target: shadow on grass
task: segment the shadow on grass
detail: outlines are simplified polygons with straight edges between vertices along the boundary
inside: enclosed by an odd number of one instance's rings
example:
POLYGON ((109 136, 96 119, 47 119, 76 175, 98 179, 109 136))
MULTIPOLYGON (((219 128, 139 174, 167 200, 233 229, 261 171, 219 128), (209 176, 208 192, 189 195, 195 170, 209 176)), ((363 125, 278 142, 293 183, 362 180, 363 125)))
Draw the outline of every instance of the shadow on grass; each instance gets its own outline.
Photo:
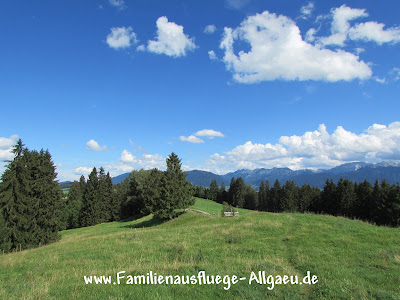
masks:
POLYGON ((164 223, 164 221, 153 217, 150 219, 148 219, 141 222, 124 226, 121 227, 126 228, 138 228, 151 227, 159 225, 163 223, 164 223))
MULTIPOLYGON (((159 225, 168 221, 169 220, 163 220, 156 218, 154 216, 150 219, 144 220, 138 223, 128 225, 124 226, 120 226, 123 228, 138 228, 151 227, 159 225)), ((124 222, 137 220, 144 217, 143 215, 136 215, 128 219, 121 220, 120 222, 124 222)), ((176 211, 174 216, 171 220, 176 218, 185 213, 187 211, 176 211)))

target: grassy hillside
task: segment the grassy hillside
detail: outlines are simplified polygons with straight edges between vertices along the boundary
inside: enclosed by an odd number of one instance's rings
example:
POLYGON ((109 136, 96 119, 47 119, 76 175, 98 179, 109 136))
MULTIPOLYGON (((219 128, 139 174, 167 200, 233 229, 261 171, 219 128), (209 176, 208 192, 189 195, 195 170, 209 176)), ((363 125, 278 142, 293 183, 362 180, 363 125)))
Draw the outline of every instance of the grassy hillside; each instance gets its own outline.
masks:
MULTIPOLYGON (((189 211, 178 218, 162 224, 155 223, 150 216, 128 222, 116 222, 62 232, 62 239, 57 243, 39 248, 0 256, 0 299, 178 299, 262 299, 272 297, 279 299, 400 299, 400 229, 379 227, 357 221, 327 216, 304 214, 276 214, 246 211, 236 218, 226 218, 201 214, 189 211), (298 275, 300 279, 309 271, 319 279, 317 285, 275 285, 274 289, 269 290, 270 285, 248 284, 248 281, 241 281, 225 290, 226 285, 128 285, 98 284, 85 285, 84 275, 112 276, 112 281, 116 281, 116 272, 126 271, 125 275, 144 275, 151 271, 164 275, 197 275, 202 269, 209 275, 235 275, 249 279, 251 272, 265 271, 267 275, 298 275)), ((194 208, 217 209, 216 204, 206 200, 198 200, 194 208)))
MULTIPOLYGON (((200 198, 196 198, 196 201, 194 205, 190 206, 190 208, 199 210, 207 212, 211 214, 220 215, 222 210, 223 205, 210 200, 200 198)), ((240 215, 247 214, 252 212, 251 210, 243 209, 238 209, 240 215)), ((236 207, 233 211, 237 211, 236 207)))

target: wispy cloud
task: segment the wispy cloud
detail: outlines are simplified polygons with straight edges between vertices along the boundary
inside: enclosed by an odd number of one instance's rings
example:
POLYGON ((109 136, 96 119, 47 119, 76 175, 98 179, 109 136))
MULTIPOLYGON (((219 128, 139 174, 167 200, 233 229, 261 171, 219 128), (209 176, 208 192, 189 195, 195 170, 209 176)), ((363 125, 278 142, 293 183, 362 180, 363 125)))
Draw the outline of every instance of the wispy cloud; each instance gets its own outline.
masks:
POLYGON ((112 5, 112 6, 122 10, 126 8, 127 8, 127 7, 124 0, 109 0, 109 4, 112 5))
POLYGON ((216 26, 214 25, 207 25, 204 30, 204 33, 209 34, 211 34, 215 32, 216 30, 216 26))

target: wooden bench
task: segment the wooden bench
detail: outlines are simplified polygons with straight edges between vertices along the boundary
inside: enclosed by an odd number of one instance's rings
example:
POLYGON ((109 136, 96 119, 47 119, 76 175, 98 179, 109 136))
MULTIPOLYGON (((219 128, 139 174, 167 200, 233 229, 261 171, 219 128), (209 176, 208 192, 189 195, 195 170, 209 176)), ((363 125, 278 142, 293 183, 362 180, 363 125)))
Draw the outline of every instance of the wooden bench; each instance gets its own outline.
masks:
POLYGON ((230 217, 239 216, 239 212, 224 212, 224 217, 230 217))

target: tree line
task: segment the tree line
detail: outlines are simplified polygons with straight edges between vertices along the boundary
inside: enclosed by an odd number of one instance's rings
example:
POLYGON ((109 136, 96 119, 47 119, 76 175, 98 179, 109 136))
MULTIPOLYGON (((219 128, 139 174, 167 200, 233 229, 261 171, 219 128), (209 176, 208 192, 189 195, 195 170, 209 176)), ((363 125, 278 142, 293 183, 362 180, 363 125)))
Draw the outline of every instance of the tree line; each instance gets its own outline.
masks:
POLYGON ((172 219, 177 213, 177 209, 185 208, 193 204, 192 189, 191 184, 186 179, 186 174, 181 169, 181 161, 174 152, 166 160, 167 168, 164 172, 157 169, 147 170, 132 171, 126 179, 121 183, 114 186, 109 173, 105 174, 104 169, 100 167, 100 173, 94 167, 86 182, 84 176, 81 177, 79 182, 75 181, 71 184, 67 199, 67 228, 69 229, 95 225, 100 223, 113 221, 130 218, 134 216, 145 215, 152 213, 154 217, 161 220, 172 219))
POLYGON ((215 179, 211 182, 209 187, 194 186, 194 196, 210 199, 220 203, 226 203, 236 207, 269 212, 308 212, 359 219, 377 224, 396 227, 400 225, 400 184, 391 185, 385 180, 376 180, 373 186, 366 180, 360 183, 356 183, 342 178, 336 183, 332 180, 327 180, 323 189, 305 184, 300 187, 290 180, 281 186, 280 182, 276 180, 271 188, 269 181, 261 182, 258 193, 251 185, 246 185, 242 177, 233 178, 228 189, 223 184, 219 187, 215 179))
POLYGON ((58 183, 56 170, 50 154, 47 150, 31 151, 19 140, 13 149, 14 159, 10 161, 1 177, 0 188, 0 251, 8 252, 19 249, 25 249, 47 244, 56 241, 60 238, 59 231, 62 230, 95 225, 100 223, 129 218, 133 216, 153 213, 155 218, 163 220, 175 217, 179 210, 185 208, 194 203, 192 186, 186 179, 186 174, 181 169, 181 161, 174 152, 166 159, 167 169, 164 173, 158 169, 133 171, 124 182, 115 186, 112 182, 111 176, 101 167, 98 172, 94 167, 87 180, 83 177, 72 183, 67 197, 65 197, 58 183))

